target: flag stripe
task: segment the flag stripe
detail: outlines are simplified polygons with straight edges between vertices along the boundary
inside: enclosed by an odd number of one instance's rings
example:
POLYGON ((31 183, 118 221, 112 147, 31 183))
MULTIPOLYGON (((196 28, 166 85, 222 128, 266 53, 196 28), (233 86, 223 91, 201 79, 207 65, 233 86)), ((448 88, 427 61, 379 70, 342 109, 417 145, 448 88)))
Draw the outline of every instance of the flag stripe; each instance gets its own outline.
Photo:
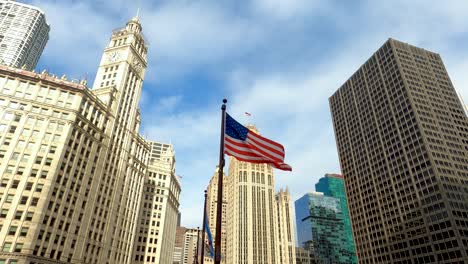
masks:
POLYGON ((276 165, 279 167, 274 166, 276 167, 276 168, 289 171, 292 171, 292 167, 287 164, 283 163, 281 164, 276 165))
POLYGON ((268 160, 262 157, 257 156, 253 156, 252 153, 247 153, 240 151, 234 150, 228 147, 227 147, 225 152, 227 153, 225 154, 235 155, 241 157, 245 160, 257 161, 266 162, 271 162, 271 160, 268 160))
POLYGON ((225 153, 232 156, 238 160, 247 162, 252 163, 267 163, 271 165, 276 168, 289 171, 292 171, 292 169, 288 164, 282 163, 276 163, 269 160, 258 157, 255 157, 243 155, 238 153, 239 152, 234 152, 228 148, 225 148, 225 153))
POLYGON ((252 148, 255 150, 261 155, 268 157, 268 158, 273 160, 276 162, 282 162, 284 158, 276 153, 273 152, 267 149, 261 147, 261 144, 255 142, 250 140, 250 138, 249 138, 245 141, 250 145, 248 146, 252 148))
POLYGON ((225 143, 226 147, 228 147, 235 151, 243 152, 243 154, 250 155, 257 157, 261 157, 261 155, 259 155, 251 148, 246 144, 244 143, 240 143, 236 140, 229 137, 226 137, 225 140, 226 141, 225 143))
POLYGON ((255 135, 249 133, 246 139, 247 140, 249 140, 259 145, 259 148, 264 148, 265 150, 269 150, 270 152, 275 153, 281 156, 281 158, 284 158, 284 151, 283 149, 279 150, 274 146, 265 141, 260 140, 257 136, 256 138, 255 135))
POLYGON ((252 145, 247 144, 240 140, 232 139, 232 138, 228 136, 225 138, 226 142, 226 146, 230 148, 234 151, 241 152, 245 155, 249 155, 263 158, 264 160, 268 160, 271 162, 282 162, 282 160, 276 159, 264 154, 260 153, 256 148, 251 146, 252 145))
POLYGON ((284 152, 284 147, 280 144, 276 142, 269 139, 263 137, 256 133, 252 131, 249 131, 249 134, 254 137, 261 141, 269 143, 272 148, 276 148, 279 151, 284 152))
POLYGON ((248 155, 244 155, 234 151, 228 148, 226 148, 225 151, 226 154, 236 157, 238 160, 255 163, 269 163, 272 161, 268 160, 267 160, 261 157, 255 157, 248 155))

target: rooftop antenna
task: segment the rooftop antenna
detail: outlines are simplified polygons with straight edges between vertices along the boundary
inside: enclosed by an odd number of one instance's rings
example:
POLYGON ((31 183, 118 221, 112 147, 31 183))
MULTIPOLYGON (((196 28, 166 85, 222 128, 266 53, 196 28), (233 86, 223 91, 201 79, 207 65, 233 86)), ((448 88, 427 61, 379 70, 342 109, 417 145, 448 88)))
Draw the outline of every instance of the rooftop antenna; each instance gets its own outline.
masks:
POLYGON ((137 9, 136 18, 139 20, 140 11, 141 1, 142 0, 137 0, 137 4, 138 8, 137 9))

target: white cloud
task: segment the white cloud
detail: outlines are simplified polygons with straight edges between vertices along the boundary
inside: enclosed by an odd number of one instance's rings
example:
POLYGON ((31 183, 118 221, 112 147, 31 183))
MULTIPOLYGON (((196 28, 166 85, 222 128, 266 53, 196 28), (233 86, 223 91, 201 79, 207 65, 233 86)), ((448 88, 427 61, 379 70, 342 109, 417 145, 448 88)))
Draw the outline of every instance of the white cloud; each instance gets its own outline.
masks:
POLYGON ((307 14, 311 9, 319 7, 318 1, 312 0, 290 0, 286 1, 282 0, 253 0, 251 2, 254 10, 263 15, 266 16, 282 20, 307 14))
POLYGON ((50 38, 48 42, 42 58, 56 65, 56 68, 67 69, 66 74, 76 78, 85 77, 85 75, 93 76, 94 75, 100 59, 102 51, 110 36, 112 28, 117 26, 108 19, 100 14, 85 2, 76 2, 68 3, 62 2, 34 1, 32 4, 40 7, 46 14, 47 22, 51 25, 50 38))
POLYGON ((457 59, 457 61, 449 65, 447 71, 448 71, 454 86, 464 102, 466 107, 468 107, 468 55, 468 51, 466 55, 457 59))

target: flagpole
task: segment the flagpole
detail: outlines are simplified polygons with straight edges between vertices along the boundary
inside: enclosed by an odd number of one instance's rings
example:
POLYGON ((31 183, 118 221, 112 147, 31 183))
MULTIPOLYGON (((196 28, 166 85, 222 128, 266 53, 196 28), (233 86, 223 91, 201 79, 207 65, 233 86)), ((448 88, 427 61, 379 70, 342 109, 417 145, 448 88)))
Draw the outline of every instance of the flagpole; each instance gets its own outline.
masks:
POLYGON ((219 168, 218 174, 217 207, 216 221, 215 240, 215 259, 214 264, 221 264, 221 234, 222 216, 223 194, 223 169, 225 164, 224 155, 225 126, 226 107, 227 99, 223 99, 223 104, 221 108, 222 112, 221 130, 220 145, 219 168))
POLYGON ((202 235, 202 242, 201 255, 201 259, 200 264, 204 264, 205 246, 205 241, 206 223, 206 213, 207 195, 207 190, 205 190, 204 193, 204 199, 205 197, 204 204, 204 211, 203 218, 202 235))

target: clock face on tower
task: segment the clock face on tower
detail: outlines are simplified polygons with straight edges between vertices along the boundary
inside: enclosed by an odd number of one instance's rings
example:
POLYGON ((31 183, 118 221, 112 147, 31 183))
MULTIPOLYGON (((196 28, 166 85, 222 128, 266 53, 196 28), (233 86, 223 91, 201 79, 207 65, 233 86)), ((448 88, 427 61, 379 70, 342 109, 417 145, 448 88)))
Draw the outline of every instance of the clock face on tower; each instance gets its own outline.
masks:
POLYGON ((112 63, 117 62, 120 58, 120 54, 118 52, 114 51, 115 52, 111 52, 108 56, 107 58, 108 62, 112 63))

